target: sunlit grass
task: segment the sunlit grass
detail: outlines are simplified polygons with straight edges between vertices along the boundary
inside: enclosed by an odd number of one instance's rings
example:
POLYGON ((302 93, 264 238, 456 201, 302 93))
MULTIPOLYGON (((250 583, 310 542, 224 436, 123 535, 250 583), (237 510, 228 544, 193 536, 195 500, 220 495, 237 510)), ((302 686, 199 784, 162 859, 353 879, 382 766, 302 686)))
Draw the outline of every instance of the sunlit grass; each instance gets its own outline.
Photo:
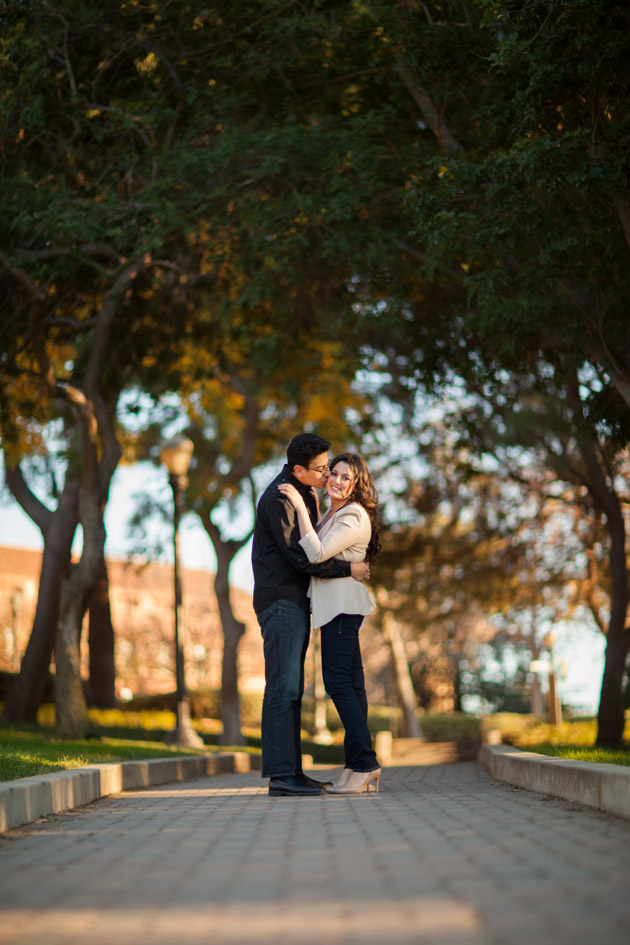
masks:
MULTIPOLYGON (((46 704, 39 708, 36 724, 0 729, 0 781, 6 781, 101 763, 192 755, 206 752, 231 750, 231 746, 218 746, 207 741, 217 741, 217 735, 221 730, 221 723, 213 719, 196 720, 194 726, 206 741, 203 749, 187 749, 168 745, 163 742, 165 734, 173 730, 176 723, 175 712, 165 710, 89 709, 89 715, 92 728, 91 737, 84 740, 69 740, 56 738, 54 729, 55 719, 54 706, 46 704)), ((256 747, 239 746, 239 750, 255 751, 256 747)))
POLYGON ((609 748, 587 747, 577 747, 572 745, 560 744, 551 745, 547 743, 530 745, 526 750, 553 756, 586 762, 604 763, 630 766, 630 750, 621 750, 609 748))
MULTIPOLYGON (((597 734, 597 720, 593 719, 566 721, 556 727, 529 715, 498 714, 487 719, 490 726, 500 731, 503 741, 523 750, 588 762, 630 765, 630 747, 626 749, 601 748, 595 745, 597 734)), ((624 738, 625 743, 630 746, 630 717, 625 723, 624 738)))
POLYGON ((9 729, 2 729, 0 733, 0 782, 62 770, 82 767, 92 764, 199 754, 203 751, 219 751, 215 746, 202 749, 187 749, 170 746, 156 741, 102 737, 85 740, 62 740, 40 732, 9 729))
MULTIPOLYGON (((0 730, 0 782, 98 763, 198 754, 200 750, 175 748, 162 742, 166 733, 173 730, 176 721, 175 712, 161 709, 89 709, 92 738, 70 741, 56 738, 54 730, 54 706, 46 704, 39 709, 37 724, 0 730)), ((597 722, 593 719, 568 721, 559 726, 551 726, 530 715, 503 714, 488 717, 487 726, 499 730, 504 741, 524 750, 584 761, 629 765, 630 751, 596 748, 597 722)), ((476 741, 480 735, 480 718, 462 715, 426 715, 421 718, 424 735, 430 741, 476 741)), ((342 730, 334 731, 334 745, 320 745, 310 741, 307 732, 303 732, 303 750, 318 763, 339 764, 343 762, 342 730)), ((205 740, 205 751, 231 750, 229 746, 217 746, 222 723, 216 719, 199 719, 192 723, 205 740)), ((238 750, 257 751, 260 746, 260 728, 243 727, 249 745, 238 750)), ((630 718, 626 724, 625 739, 630 744, 630 718)))
MULTIPOLYGON (((130 710, 126 709, 89 709, 89 715, 92 728, 91 737, 80 741, 70 741, 56 738, 54 726, 54 706, 44 704, 39 710, 36 724, 20 723, 19 727, 0 729, 0 782, 98 763, 195 754, 204 749, 177 749, 163 743, 164 735, 175 727, 176 717, 172 711, 157 709, 130 710)), ((260 752, 260 728, 243 726, 243 733, 247 740, 247 746, 218 745, 222 725, 218 719, 195 719, 192 723, 204 740, 206 751, 229 751, 234 750, 256 753, 260 752)), ((307 733, 303 731, 303 750, 306 755, 311 755, 316 763, 340 764, 344 761, 342 744, 320 745, 310 741, 307 733)), ((339 740, 344 736, 340 731, 339 740)))
MULTIPOLYGON (((174 712, 167 710, 150 709, 134 710, 128 710, 116 708, 90 708, 88 711, 91 723, 98 728, 136 728, 148 731, 168 731, 174 728, 176 719, 174 712)), ((37 720, 38 725, 44 728, 53 728, 55 723, 55 713, 54 706, 50 704, 44 704, 38 709, 37 720)), ((220 723, 210 720, 202 720, 206 722, 213 722, 220 727, 220 723)))

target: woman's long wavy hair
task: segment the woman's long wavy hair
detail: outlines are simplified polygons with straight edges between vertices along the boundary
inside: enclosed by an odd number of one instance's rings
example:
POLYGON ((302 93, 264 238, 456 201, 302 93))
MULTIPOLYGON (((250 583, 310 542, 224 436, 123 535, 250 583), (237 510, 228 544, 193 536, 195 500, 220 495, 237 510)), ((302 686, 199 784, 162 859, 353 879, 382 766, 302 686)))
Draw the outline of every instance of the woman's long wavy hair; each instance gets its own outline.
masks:
POLYGON ((347 462, 354 480, 352 491, 347 501, 349 502, 356 501, 364 507, 370 519, 372 530, 366 553, 367 562, 373 562, 381 548, 381 544, 379 540, 378 511, 378 493, 371 475, 364 460, 360 455, 353 453, 342 453, 333 458, 330 464, 331 471, 338 462, 347 462))

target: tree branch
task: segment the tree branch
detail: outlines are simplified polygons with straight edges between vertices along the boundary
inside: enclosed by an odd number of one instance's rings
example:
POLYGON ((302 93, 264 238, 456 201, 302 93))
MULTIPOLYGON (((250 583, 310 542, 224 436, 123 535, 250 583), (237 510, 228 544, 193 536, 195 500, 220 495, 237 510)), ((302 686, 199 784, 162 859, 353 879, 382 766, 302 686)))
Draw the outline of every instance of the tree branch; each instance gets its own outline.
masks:
POLYGON ((462 271, 458 271, 450 267, 439 261, 434 260, 420 250, 400 238, 395 241, 397 247, 411 259, 422 264, 434 265, 441 271, 454 280, 462 284, 466 282, 466 274, 462 271))
POLYGON ((114 281, 103 303, 99 312, 85 375, 86 385, 86 391, 92 394, 97 390, 103 368, 113 321, 121 302, 137 275, 148 266, 151 257, 147 254, 140 257, 127 267, 121 271, 114 281))
POLYGON ((8 255, 4 251, 0 250, 0 264, 22 284, 29 294, 31 298, 39 302, 44 302, 46 297, 43 291, 31 278, 25 270, 19 267, 13 266, 8 255))
POLYGON ((5 460, 5 481, 12 495, 27 515, 37 526, 44 537, 52 519, 53 513, 35 495, 28 487, 19 464, 13 467, 7 465, 5 460))
POLYGON ((426 91, 408 69, 403 62, 399 60, 395 70, 401 79, 407 90, 420 110, 427 125, 433 132, 443 150, 450 154, 454 154, 465 149, 454 136, 434 105, 426 91))
POLYGON ((86 244, 80 244, 75 247, 50 247, 46 249, 38 250, 29 250, 25 251, 27 255, 35 259, 46 260, 79 254, 90 257, 98 258, 102 257, 110 260, 118 265, 122 264, 124 261, 120 254, 110 244, 104 243, 90 243, 86 244))

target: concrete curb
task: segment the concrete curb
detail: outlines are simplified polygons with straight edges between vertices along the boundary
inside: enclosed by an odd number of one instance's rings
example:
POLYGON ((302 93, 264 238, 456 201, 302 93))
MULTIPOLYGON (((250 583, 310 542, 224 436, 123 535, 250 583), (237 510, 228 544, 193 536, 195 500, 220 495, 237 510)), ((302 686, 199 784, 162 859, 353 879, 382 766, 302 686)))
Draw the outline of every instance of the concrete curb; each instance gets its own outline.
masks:
POLYGON ((46 816, 75 808, 111 794, 223 773, 243 773, 261 769, 261 755, 243 752, 218 752, 213 754, 102 764, 0 783, 0 833, 46 816))
POLYGON ((507 745, 483 745, 479 752, 477 761, 486 766, 494 778, 526 789, 576 802, 630 820, 630 767, 602 763, 584 762, 547 756, 536 753, 523 751, 507 745))

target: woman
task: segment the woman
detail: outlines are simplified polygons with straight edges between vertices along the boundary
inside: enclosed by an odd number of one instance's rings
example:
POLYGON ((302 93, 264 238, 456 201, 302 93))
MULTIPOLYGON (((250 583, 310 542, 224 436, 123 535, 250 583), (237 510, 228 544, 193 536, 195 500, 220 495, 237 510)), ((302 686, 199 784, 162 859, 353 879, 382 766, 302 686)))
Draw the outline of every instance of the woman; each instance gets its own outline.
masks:
MULTIPOLYGON (((352 578, 323 579, 312 577, 309 589, 313 615, 313 626, 321 628, 322 670, 326 690, 333 701, 345 728, 345 767, 337 784, 326 789, 331 794, 351 794, 369 791, 372 782, 377 792, 381 770, 373 748, 367 721, 367 703, 358 634, 363 618, 376 607, 365 586, 352 578)), ((326 486, 331 505, 330 510, 320 519, 315 532, 302 496, 288 483, 277 486, 296 509, 301 537, 300 542, 311 564, 335 557, 350 561, 373 560, 380 547, 376 522, 377 492, 364 460, 357 454, 343 453, 332 460, 326 486)))

